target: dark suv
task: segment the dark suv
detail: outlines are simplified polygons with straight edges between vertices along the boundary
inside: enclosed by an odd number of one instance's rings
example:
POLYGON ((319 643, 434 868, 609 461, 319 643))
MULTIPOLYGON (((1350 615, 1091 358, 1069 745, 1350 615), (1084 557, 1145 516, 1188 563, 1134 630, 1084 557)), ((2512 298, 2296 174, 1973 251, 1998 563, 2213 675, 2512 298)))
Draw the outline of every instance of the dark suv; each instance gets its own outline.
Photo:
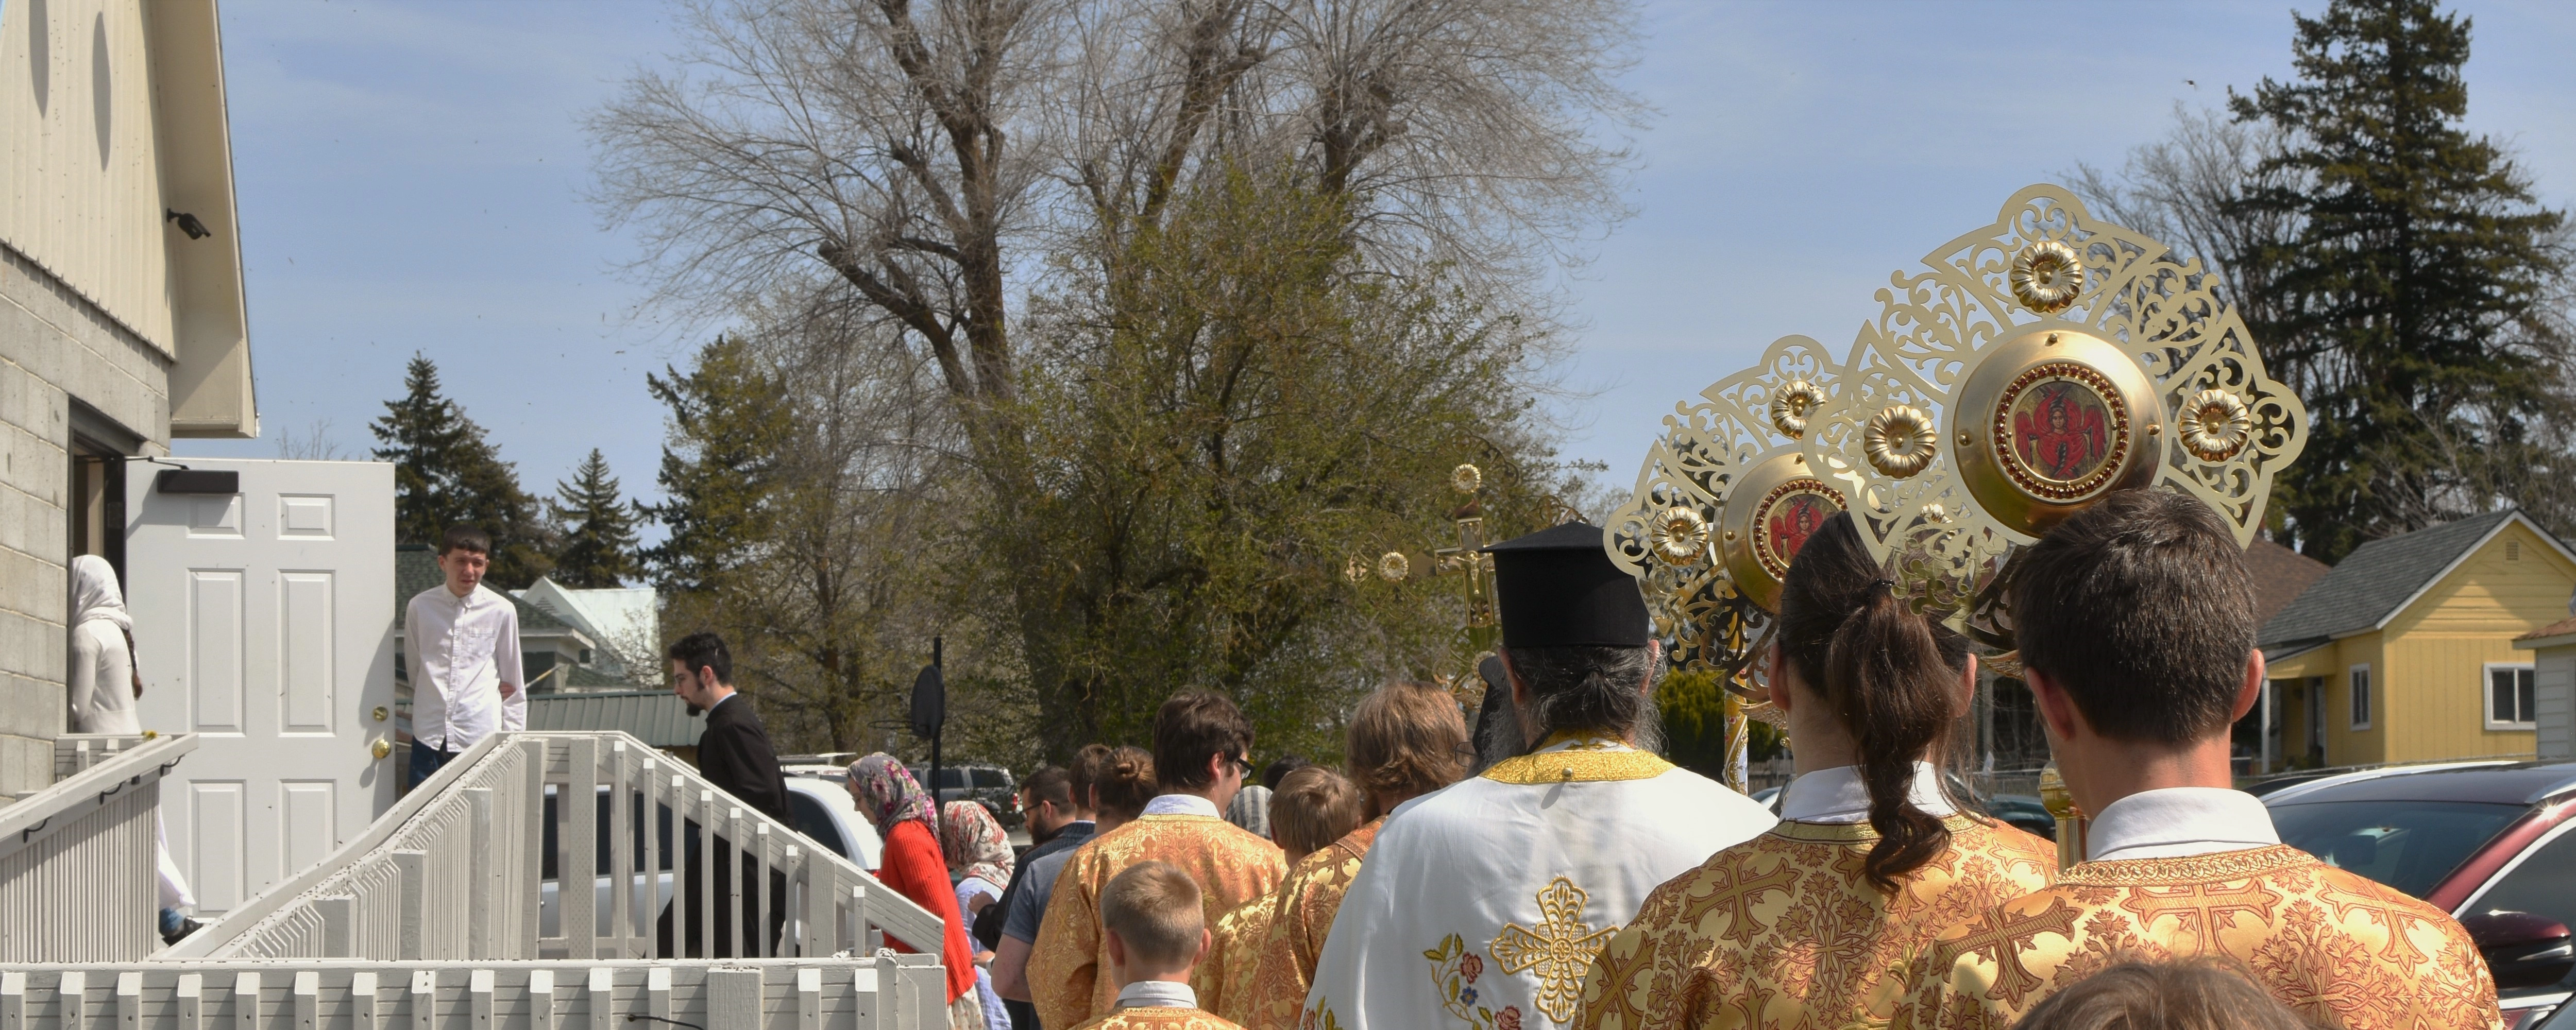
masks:
POLYGON ((943 807, 949 802, 962 799, 971 799, 985 807, 1006 830, 1019 828, 1024 818, 1019 806, 1015 779, 1007 769, 1000 766, 970 763, 956 766, 942 766, 938 771, 937 795, 943 807))
POLYGON ((2396 768, 2341 775, 2282 788, 2263 797, 2284 842, 2450 912, 2473 937, 2497 981, 2506 1030, 2531 1030, 2576 991, 2576 954, 2569 926, 2576 923, 2576 799, 2576 762, 2498 762, 2423 768, 2396 768))

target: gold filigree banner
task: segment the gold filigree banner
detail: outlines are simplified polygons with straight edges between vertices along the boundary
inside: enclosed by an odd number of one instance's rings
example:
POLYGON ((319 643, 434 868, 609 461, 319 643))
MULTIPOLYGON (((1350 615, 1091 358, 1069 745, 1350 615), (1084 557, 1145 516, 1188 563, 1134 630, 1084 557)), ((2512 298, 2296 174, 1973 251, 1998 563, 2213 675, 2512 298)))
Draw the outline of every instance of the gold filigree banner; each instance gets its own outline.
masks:
POLYGON ((2215 272, 2140 232, 2093 217, 2065 187, 2043 184, 2024 188, 2003 205, 1996 220, 1929 253, 1921 271, 1896 273, 1878 293, 1882 311, 1858 333, 1827 399, 1808 415, 1801 447, 1810 467, 1843 490, 1864 537, 1882 560, 1894 559, 1904 591, 1921 609, 1964 617, 1969 599, 1994 576, 2004 554, 2111 490, 2136 487, 2175 489, 2206 501, 2248 542, 2261 524, 2273 477, 2303 450, 2309 414, 2297 397, 2270 376, 2237 311, 2220 301, 2215 272))

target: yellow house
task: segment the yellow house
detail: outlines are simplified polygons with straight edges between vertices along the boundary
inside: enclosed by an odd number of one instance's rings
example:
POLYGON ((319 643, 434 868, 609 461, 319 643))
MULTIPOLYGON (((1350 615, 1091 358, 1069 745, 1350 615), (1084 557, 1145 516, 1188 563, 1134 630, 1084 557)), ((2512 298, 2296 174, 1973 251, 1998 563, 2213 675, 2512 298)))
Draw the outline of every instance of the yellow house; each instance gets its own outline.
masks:
POLYGON ((2372 541, 2358 548, 2264 625, 2257 638, 2268 665, 2269 688, 2263 701, 2269 767, 2330 767, 2536 753, 2534 653, 2514 646, 2517 638, 2567 618, 2576 582, 2576 553, 2518 511, 2508 510, 2372 541))

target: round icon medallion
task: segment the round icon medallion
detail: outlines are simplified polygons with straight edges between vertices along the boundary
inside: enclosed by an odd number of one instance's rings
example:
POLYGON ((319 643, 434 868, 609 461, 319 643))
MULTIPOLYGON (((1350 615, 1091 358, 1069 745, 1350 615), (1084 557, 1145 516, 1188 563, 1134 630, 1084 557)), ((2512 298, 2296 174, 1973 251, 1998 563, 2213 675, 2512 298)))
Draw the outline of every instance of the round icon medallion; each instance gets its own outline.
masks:
POLYGON ((2085 499, 2107 486, 2123 466, 2131 443, 2131 418, 2117 388, 2091 365, 2070 361, 2045 361, 2029 367, 2011 381, 1995 403, 1992 429, 2003 468, 2016 484, 2038 497, 2061 502, 2085 499))
POLYGON ((1774 578, 1784 577, 1796 554, 1829 517, 1846 509, 1843 496, 1819 479, 1803 477, 1787 480, 1771 490, 1754 512, 1755 553, 1759 561, 1774 578))

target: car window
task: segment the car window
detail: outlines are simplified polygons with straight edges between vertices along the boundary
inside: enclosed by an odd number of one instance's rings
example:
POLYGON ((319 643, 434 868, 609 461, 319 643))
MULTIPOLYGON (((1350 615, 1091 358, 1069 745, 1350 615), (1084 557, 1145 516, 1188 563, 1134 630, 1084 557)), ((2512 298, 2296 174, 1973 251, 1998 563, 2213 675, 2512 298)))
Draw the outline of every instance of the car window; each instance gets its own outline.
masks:
POLYGON ((798 791, 788 791, 788 797, 796 828, 802 834, 825 846, 845 859, 852 858, 847 842, 843 840, 836 822, 818 799, 798 791))
POLYGON ((2504 911, 2526 912, 2576 926, 2576 832, 2564 832, 2533 851, 2474 902, 2475 912, 2504 911))
POLYGON ((2518 805, 2423 801, 2349 801, 2283 804, 2270 809, 2282 841, 2306 851, 2327 863, 2362 875, 2421 899, 2464 859, 2526 809, 2518 805))
POLYGON ((997 769, 979 769, 972 770, 973 785, 978 788, 1007 788, 1011 786, 1009 776, 1005 771, 997 769))
POLYGON ((937 786, 941 789, 961 789, 967 785, 966 774, 965 770, 953 767, 947 767, 937 770, 937 786))

